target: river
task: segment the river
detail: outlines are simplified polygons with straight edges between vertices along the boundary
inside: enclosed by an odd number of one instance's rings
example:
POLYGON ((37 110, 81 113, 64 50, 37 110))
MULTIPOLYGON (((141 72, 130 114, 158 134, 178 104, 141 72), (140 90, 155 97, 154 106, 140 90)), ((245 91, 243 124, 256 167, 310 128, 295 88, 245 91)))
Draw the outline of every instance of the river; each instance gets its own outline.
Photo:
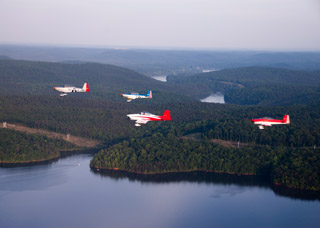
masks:
POLYGON ((24 167, 8 168, 0 168, 0 228, 12 227, 16 228, 23 227, 41 228, 48 227, 97 227, 151 227, 160 228, 181 227, 185 228, 192 227, 274 227, 291 227, 320 227, 319 213, 320 209, 320 200, 296 198, 277 193, 264 181, 260 181, 252 177, 242 177, 227 175, 194 172, 188 173, 147 176, 136 175, 113 171, 105 174, 95 173, 89 169, 89 163, 92 156, 82 154, 63 158, 49 164, 24 167))

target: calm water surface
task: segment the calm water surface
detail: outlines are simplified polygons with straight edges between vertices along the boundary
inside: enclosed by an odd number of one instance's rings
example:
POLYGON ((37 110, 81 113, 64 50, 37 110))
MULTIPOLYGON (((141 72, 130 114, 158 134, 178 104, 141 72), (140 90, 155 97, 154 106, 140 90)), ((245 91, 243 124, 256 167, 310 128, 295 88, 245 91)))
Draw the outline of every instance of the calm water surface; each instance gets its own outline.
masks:
POLYGON ((296 199, 276 194, 268 185, 254 181, 237 179, 230 179, 215 175, 193 173, 187 174, 160 176, 141 176, 130 174, 112 173, 101 175, 90 171, 89 164, 92 155, 74 155, 50 164, 26 167, 8 168, 0 168, 0 228, 12 227, 16 228, 21 227, 114 227, 270 227, 320 227, 320 201, 296 199))
POLYGON ((212 94, 209 96, 205 98, 200 100, 201 102, 212 103, 218 103, 225 104, 224 95, 218 92, 219 93, 212 94))
POLYGON ((167 82, 167 75, 161 75, 157 76, 153 76, 151 77, 159 81, 166 82, 167 82))

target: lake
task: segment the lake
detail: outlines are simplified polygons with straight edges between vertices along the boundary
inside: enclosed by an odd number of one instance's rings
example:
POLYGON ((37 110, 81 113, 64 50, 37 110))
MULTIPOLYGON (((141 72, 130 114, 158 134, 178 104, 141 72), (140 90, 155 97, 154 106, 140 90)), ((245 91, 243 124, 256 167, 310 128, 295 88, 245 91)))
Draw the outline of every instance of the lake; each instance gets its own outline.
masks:
POLYGON ((201 102, 212 103, 218 103, 225 104, 224 95, 218 92, 219 93, 212 94, 209 96, 200 100, 201 102))
POLYGON ((49 164, 25 167, 7 168, 0 168, 0 228, 12 227, 16 228, 23 227, 41 228, 48 227, 151 227, 167 228, 173 227, 274 227, 309 227, 320 227, 320 200, 298 198, 275 191, 266 182, 255 177, 243 177, 199 172, 159 175, 140 175, 121 172, 106 172, 102 174, 91 171, 88 165, 92 156, 83 154, 63 158, 49 164))
POLYGON ((167 75, 161 75, 157 76, 152 76, 153 79, 164 82, 167 82, 167 75))

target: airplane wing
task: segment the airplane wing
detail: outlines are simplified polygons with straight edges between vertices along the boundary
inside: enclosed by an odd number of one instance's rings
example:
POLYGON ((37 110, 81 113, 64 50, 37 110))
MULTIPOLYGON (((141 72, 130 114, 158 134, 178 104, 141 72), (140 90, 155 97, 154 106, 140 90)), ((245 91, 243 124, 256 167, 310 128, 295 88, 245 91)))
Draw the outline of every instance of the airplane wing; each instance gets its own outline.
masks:
POLYGON ((263 126, 267 126, 271 127, 273 125, 271 124, 265 124, 264 122, 263 126))
POLYGON ((135 121, 137 122, 135 123, 140 124, 145 124, 151 120, 145 119, 140 119, 135 121))

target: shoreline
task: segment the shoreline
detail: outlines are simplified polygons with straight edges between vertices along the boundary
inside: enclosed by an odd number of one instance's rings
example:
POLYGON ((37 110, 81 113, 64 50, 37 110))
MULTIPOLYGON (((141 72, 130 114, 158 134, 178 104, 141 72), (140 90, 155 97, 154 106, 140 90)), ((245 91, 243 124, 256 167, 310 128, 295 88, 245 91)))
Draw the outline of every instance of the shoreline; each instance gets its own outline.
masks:
POLYGON ((12 168, 16 167, 31 166, 35 165, 48 164, 55 161, 59 160, 61 156, 61 154, 59 154, 59 155, 52 158, 47 159, 43 159, 28 161, 10 162, 4 161, 0 161, 0 168, 12 168))
MULTIPOLYGON (((90 165, 90 168, 96 172, 103 173, 103 171, 116 171, 129 173, 133 174, 142 175, 148 176, 165 174, 180 173, 202 172, 230 175, 235 176, 257 176, 255 177, 263 176, 267 176, 265 175, 254 174, 246 173, 241 174, 226 172, 219 171, 203 170, 190 170, 176 171, 156 172, 142 173, 144 172, 130 171, 126 170, 117 168, 108 168, 94 167, 90 165)), ((320 189, 313 190, 309 189, 305 189, 296 187, 292 187, 286 186, 280 183, 270 181, 270 184, 275 188, 280 188, 295 191, 305 191, 309 192, 320 193, 320 189)))
POLYGON ((78 147, 78 149, 68 150, 61 150, 58 155, 48 159, 43 159, 27 161, 12 162, 6 161, 0 161, 0 167, 10 168, 11 167, 24 166, 45 164, 59 160, 61 158, 62 158, 77 154, 90 154, 95 152, 99 150, 99 148, 92 148, 84 149, 80 150, 78 147))
POLYGON ((0 161, 0 167, 3 163, 3 165, 9 165, 13 164, 11 165, 20 164, 24 164, 39 163, 48 161, 56 159, 60 157, 61 156, 60 154, 58 155, 48 159, 31 160, 27 161, 10 162, 8 161, 0 161))
POLYGON ((99 170, 119 171, 143 175, 155 175, 160 174, 175 173, 179 173, 198 172, 203 172, 214 173, 225 174, 241 176, 264 176, 262 175, 258 175, 250 173, 239 174, 231 172, 223 172, 219 171, 203 170, 199 169, 195 170, 191 170, 173 171, 153 172, 144 173, 144 172, 133 171, 129 171, 124 169, 114 168, 110 168, 94 167, 90 165, 90 168, 94 170, 99 172, 99 170))

